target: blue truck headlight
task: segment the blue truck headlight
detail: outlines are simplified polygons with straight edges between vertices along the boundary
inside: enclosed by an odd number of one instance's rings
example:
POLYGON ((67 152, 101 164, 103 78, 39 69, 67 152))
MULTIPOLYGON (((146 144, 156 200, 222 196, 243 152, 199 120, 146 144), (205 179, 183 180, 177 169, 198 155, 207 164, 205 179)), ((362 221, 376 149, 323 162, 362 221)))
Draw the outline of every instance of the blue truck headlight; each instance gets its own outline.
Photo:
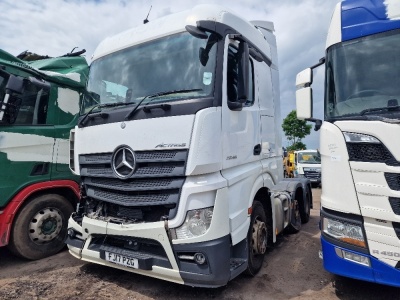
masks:
POLYGON ((367 247, 365 239, 362 228, 360 225, 350 223, 342 220, 330 218, 324 215, 322 218, 323 225, 321 230, 327 235, 334 238, 346 243, 365 248, 367 247))
POLYGON ((188 211, 184 222, 181 226, 175 229, 176 237, 178 239, 185 239, 200 236, 206 233, 210 227, 213 214, 213 206, 208 208, 199 209, 188 211))

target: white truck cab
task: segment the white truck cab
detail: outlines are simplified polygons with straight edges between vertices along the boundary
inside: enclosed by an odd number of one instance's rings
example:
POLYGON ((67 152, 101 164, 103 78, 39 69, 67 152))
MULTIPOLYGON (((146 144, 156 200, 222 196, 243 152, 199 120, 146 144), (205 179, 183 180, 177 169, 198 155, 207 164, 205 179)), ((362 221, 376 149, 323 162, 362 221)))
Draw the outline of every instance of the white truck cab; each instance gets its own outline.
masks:
POLYGON ((69 220, 67 244, 72 255, 83 260, 187 285, 210 287, 222 286, 245 270, 253 276, 261 269, 266 249, 276 241, 276 235, 286 230, 297 233, 302 223, 308 221, 312 199, 310 183, 306 180, 283 180, 281 136, 278 126, 280 120, 279 87, 276 44, 272 22, 258 21, 248 22, 223 7, 212 5, 199 5, 190 10, 161 18, 106 39, 96 48, 91 65, 87 90, 81 110, 81 118, 71 135, 71 169, 82 178, 82 204, 69 220))
POLYGON ((295 163, 294 178, 306 178, 310 180, 312 186, 316 187, 320 185, 321 181, 321 159, 319 151, 310 149, 308 150, 299 150, 294 152, 295 159, 295 163))

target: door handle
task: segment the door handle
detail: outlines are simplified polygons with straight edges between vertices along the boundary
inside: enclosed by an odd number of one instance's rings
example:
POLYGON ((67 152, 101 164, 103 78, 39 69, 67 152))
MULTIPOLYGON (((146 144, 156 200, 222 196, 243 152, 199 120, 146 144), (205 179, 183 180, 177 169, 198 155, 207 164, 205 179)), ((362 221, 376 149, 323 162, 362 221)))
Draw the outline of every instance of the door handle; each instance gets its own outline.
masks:
POLYGON ((261 153, 261 144, 257 144, 256 146, 255 144, 253 151, 253 155, 260 155, 261 153))

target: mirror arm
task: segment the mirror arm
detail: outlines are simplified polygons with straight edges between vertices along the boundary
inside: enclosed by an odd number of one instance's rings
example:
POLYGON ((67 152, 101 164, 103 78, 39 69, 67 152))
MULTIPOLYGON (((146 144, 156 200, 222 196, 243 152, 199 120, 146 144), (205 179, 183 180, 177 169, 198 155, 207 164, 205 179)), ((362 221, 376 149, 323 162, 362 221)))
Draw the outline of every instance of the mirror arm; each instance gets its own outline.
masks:
POLYGON ((315 125, 314 130, 317 131, 321 128, 322 124, 322 120, 314 118, 309 118, 304 120, 307 121, 315 123, 315 125))

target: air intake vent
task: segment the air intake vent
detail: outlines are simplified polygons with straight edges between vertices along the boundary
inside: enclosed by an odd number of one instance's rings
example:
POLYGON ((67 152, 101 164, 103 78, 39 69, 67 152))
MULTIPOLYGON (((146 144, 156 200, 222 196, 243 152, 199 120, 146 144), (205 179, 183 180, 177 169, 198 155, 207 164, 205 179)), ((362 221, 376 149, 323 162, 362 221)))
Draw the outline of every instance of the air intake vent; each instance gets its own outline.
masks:
POLYGON ((400 223, 393 222, 392 224, 398 238, 400 239, 400 223))
POLYGON ((400 198, 393 197, 389 197, 389 201, 393 211, 396 215, 400 215, 400 198))
POLYGON ((390 152, 383 144, 363 143, 347 143, 347 148, 349 156, 349 160, 352 161, 368 162, 385 163, 388 165, 400 165, 393 156, 390 152))
POLYGON ((400 173, 384 173, 384 175, 386 179, 388 185, 391 190, 395 190, 400 191, 400 173))

